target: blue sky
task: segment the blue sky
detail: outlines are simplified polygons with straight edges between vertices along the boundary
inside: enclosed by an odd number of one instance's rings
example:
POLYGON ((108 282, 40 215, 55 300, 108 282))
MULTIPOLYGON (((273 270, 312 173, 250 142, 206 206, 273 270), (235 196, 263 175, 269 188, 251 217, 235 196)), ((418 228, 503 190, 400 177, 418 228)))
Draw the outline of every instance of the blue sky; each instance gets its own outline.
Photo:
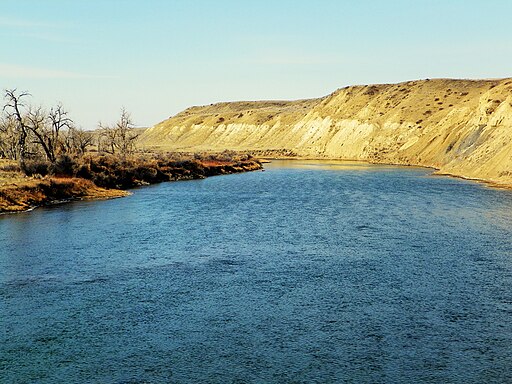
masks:
POLYGON ((218 101, 309 98, 323 96, 344 85, 397 82, 415 79, 443 77, 466 78, 512 77, 512 0, 381 1, 373 0, 246 0, 138 0, 0 0, 0 88, 27 90, 33 94, 32 103, 47 106, 62 102, 76 122, 86 129, 94 129, 99 121, 108 123, 116 120, 122 106, 130 111, 136 123, 143 126, 150 126, 189 106, 213 103, 218 101))

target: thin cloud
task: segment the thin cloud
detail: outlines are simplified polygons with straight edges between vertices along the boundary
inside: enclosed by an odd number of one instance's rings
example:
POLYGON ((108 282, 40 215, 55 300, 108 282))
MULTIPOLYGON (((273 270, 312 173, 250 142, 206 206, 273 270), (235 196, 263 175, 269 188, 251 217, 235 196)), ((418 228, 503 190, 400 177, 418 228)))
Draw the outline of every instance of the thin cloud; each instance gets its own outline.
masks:
POLYGON ((116 78, 113 76, 92 75, 74 72, 50 69, 6 64, 0 63, 0 78, 7 78, 18 79, 22 78, 31 79, 107 79, 116 78))
POLYGON ((54 34, 36 33, 19 33, 18 36, 23 37, 54 43, 75 43, 75 40, 65 37, 59 36, 54 34))
POLYGON ((54 22, 50 23, 41 21, 35 21, 31 20, 0 16, 0 31, 5 34, 9 33, 10 38, 14 36, 19 37, 44 41, 58 43, 73 43, 73 40, 69 38, 69 33, 66 33, 70 26, 60 22, 54 22))
POLYGON ((11 17, 4 17, 0 16, 0 27, 23 28, 58 28, 62 26, 55 23, 47 23, 43 22, 24 19, 15 18, 11 17))

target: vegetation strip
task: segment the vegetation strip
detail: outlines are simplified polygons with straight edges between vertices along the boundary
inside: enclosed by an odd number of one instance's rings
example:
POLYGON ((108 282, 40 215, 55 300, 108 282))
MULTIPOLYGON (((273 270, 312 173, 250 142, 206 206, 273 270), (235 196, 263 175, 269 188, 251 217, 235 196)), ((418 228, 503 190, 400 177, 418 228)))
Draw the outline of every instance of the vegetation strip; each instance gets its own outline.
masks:
POLYGON ((162 154, 146 153, 136 147, 140 130, 135 129, 130 114, 123 108, 117 122, 107 125, 101 123, 95 132, 79 130, 61 104, 46 110, 41 107, 35 107, 27 103, 30 94, 12 89, 4 92, 5 103, 0 116, 0 213, 24 211, 38 206, 79 199, 100 199, 127 196, 126 189, 167 181, 198 179, 216 175, 235 173, 262 169, 261 163, 250 155, 226 152, 215 154, 174 153, 162 154))
POLYGON ((234 155, 225 153, 214 155, 153 154, 135 155, 123 158, 111 155, 90 155, 75 159, 63 157, 53 165, 52 172, 42 175, 46 169, 45 164, 33 164, 24 171, 13 161, 0 161, 0 213, 26 211, 38 206, 55 204, 59 202, 75 200, 115 198, 130 194, 125 190, 135 187, 169 181, 200 179, 212 176, 258 170, 263 167, 258 160, 246 155, 234 155))

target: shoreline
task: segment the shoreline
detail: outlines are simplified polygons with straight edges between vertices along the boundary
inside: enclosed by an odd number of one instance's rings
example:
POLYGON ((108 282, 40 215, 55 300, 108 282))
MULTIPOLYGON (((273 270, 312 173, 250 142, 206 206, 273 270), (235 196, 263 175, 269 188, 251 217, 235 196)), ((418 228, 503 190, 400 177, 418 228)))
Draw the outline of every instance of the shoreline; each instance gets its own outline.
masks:
POLYGON ((219 103, 189 108, 161 122, 145 131, 139 140, 145 148, 157 150, 220 151, 226 150, 249 153, 257 157, 330 159, 351 160, 355 158, 378 164, 430 166, 439 172, 501 188, 512 188, 512 162, 509 129, 512 123, 512 77, 487 81, 444 79, 415 80, 391 84, 347 86, 316 100, 273 103, 266 101, 219 103))
POLYGON ((270 162, 273 160, 287 160, 310 161, 328 161, 351 162, 373 165, 379 165, 399 167, 408 167, 425 169, 429 169, 433 171, 432 175, 446 177, 451 177, 473 182, 492 188, 507 190, 512 190, 512 183, 501 183, 496 181, 465 176, 443 171, 436 167, 416 164, 410 164, 386 162, 379 162, 357 159, 349 159, 331 158, 321 157, 299 156, 289 157, 291 156, 279 157, 268 156, 260 158, 266 162, 270 162))
POLYGON ((125 197, 132 194, 131 189, 167 182, 194 180, 215 176, 225 175, 260 170, 264 170, 263 165, 281 160, 290 161, 333 161, 343 163, 359 163, 363 164, 428 169, 432 170, 432 176, 451 177, 476 183, 486 187, 512 191, 512 185, 483 179, 473 178, 442 171, 434 167, 414 164, 399 164, 384 162, 374 162, 357 159, 349 159, 290 156, 277 157, 273 155, 257 159, 239 162, 230 162, 214 160, 203 162, 205 174, 198 174, 176 175, 166 180, 160 180, 152 182, 141 182, 126 189, 116 188, 103 188, 86 179, 69 177, 49 177, 41 179, 29 179, 21 185, 15 183, 0 188, 0 216, 18 213, 29 212, 37 208, 63 204, 78 201, 84 201, 107 200, 125 197), (5 208, 5 200, 15 203, 10 208, 5 208), (12 195, 20 197, 17 201, 13 201, 12 195))
POLYGON ((85 197, 71 197, 67 199, 57 200, 50 200, 41 204, 37 205, 30 206, 29 208, 22 210, 0 211, 0 217, 4 215, 12 215, 31 212, 39 208, 49 207, 76 202, 85 201, 96 201, 111 200, 126 197, 132 195, 133 193, 129 191, 122 191, 127 193, 125 194, 117 196, 105 197, 97 197, 93 196, 85 197))
MULTIPOLYGON (((124 197, 131 195, 130 190, 140 187, 167 182, 203 179, 208 177, 254 171, 263 169, 261 162, 257 159, 235 160, 209 159, 210 160, 179 161, 172 167, 168 163, 166 168, 156 168, 155 173, 159 172, 159 177, 143 176, 139 179, 132 178, 128 181, 121 179, 108 180, 112 183, 118 182, 115 187, 101 186, 89 179, 78 177, 64 177, 48 176, 43 178, 27 177, 23 180, 4 184, 0 189, 0 215, 28 212, 40 207, 63 204, 75 201, 96 200, 105 200, 124 197)), ((110 177, 120 169, 112 167, 110 177)), ((142 170, 149 173, 147 167, 142 170)))
POLYGON ((40 207, 56 205, 77 201, 96 200, 104 200, 124 197, 130 195, 130 192, 121 190, 101 188, 97 186, 89 180, 77 178, 65 178, 49 177, 39 180, 29 180, 21 185, 13 184, 0 189, 0 215, 28 212, 40 207))
POLYGON ((512 191, 512 184, 499 183, 495 181, 483 179, 468 177, 447 172, 438 170, 434 172, 434 175, 446 177, 450 177, 464 180, 472 182, 483 185, 489 188, 492 188, 512 191))

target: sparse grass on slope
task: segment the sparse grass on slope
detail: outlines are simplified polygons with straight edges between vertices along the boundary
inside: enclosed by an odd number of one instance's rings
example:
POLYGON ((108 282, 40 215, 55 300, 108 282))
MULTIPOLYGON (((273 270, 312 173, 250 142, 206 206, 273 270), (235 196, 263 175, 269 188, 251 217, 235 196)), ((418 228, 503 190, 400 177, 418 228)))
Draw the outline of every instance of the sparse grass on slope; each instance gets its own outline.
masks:
POLYGON ((141 137, 141 143, 147 148, 171 150, 201 150, 220 151, 226 149, 259 153, 290 154, 312 158, 327 158, 434 167, 445 173, 468 178, 481 179, 495 183, 512 185, 512 79, 475 80, 432 79, 406 82, 397 84, 382 84, 344 87, 321 99, 274 103, 258 102, 221 103, 202 107, 193 107, 147 130, 141 137))

